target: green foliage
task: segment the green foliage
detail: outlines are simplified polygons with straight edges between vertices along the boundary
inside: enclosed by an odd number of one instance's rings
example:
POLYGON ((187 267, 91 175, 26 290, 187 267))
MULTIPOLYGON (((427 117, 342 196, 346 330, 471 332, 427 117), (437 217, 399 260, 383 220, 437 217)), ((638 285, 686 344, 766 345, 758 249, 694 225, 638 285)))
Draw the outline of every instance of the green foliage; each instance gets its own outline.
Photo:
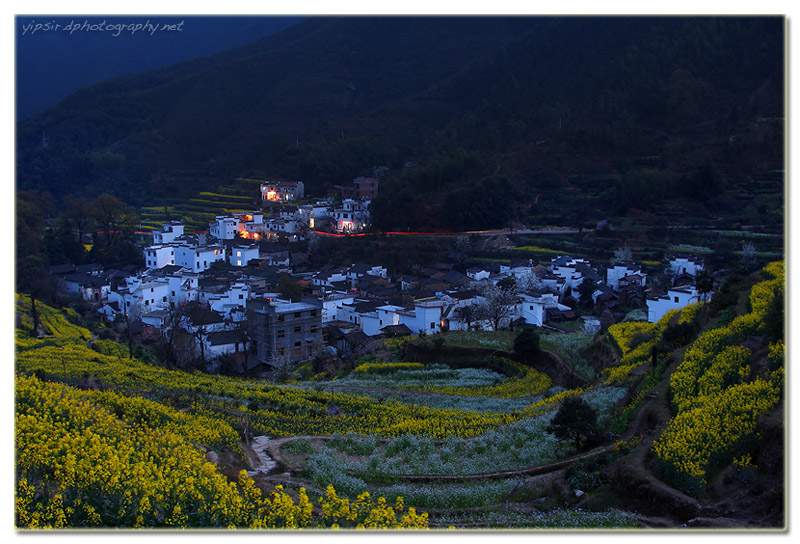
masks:
POLYGON ((514 338, 514 347, 513 347, 515 354, 524 360, 529 361, 540 349, 540 343, 539 336, 535 330, 531 328, 525 328, 514 338))
POLYGON ((597 413, 588 403, 578 396, 570 396, 563 400, 547 431, 560 439, 572 441, 576 450, 580 451, 584 444, 597 433, 597 413))

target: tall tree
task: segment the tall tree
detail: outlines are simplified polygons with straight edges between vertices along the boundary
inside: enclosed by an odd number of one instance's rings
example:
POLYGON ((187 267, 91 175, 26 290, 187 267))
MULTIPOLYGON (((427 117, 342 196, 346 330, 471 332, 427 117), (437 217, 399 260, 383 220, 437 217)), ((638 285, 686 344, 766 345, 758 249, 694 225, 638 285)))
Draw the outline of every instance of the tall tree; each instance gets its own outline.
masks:
POLYGON ((138 217, 134 209, 126 204, 116 197, 110 194, 104 193, 97 197, 92 203, 93 215, 103 233, 105 239, 109 248, 114 248, 117 244, 124 236, 132 233, 138 221, 138 217))
POLYGON ((575 447, 579 452, 589 438, 597 433, 597 413, 589 404, 578 396, 572 396, 565 399, 561 404, 550 425, 546 430, 560 439, 572 441, 575 447))
POLYGON ((31 311, 33 323, 32 336, 38 336, 40 325, 39 315, 36 306, 36 301, 48 298, 53 295, 55 290, 47 261, 42 255, 29 255, 17 260, 17 284, 16 289, 29 295, 31 299, 31 311))
POLYGON ((591 308, 593 305, 593 295, 596 288, 596 283, 588 278, 584 278, 578 287, 577 292, 578 290, 580 304, 585 307, 591 308))
POLYGON ((79 243, 84 244, 84 236, 91 227, 95 220, 94 206, 92 201, 85 197, 73 197, 66 201, 66 207, 64 215, 71 225, 77 232, 79 243))
POLYGON ((481 290, 481 298, 477 304, 479 311, 480 318, 489 321, 492 326, 493 330, 499 330, 501 326, 507 325, 513 315, 517 301, 517 297, 513 289, 505 289, 496 285, 489 285, 481 290))

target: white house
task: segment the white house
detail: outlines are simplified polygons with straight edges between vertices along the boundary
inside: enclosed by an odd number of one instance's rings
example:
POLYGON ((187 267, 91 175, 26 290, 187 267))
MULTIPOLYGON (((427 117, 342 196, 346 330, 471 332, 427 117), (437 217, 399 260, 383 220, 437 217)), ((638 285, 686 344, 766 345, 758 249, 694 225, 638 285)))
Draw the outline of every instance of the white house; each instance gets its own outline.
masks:
POLYGON ((615 264, 607 270, 606 284, 617 292, 620 288, 620 279, 627 278, 626 284, 630 285, 635 284, 644 287, 646 282, 646 276, 639 265, 629 262, 624 262, 615 264))
POLYGON ((143 250, 145 259, 146 267, 153 270, 159 269, 167 265, 175 264, 175 249, 174 245, 155 244, 147 247, 143 250))
POLYGON ((277 182, 265 182, 260 185, 260 189, 263 201, 279 202, 296 200, 304 197, 304 183, 299 181, 292 182, 282 181, 277 182))
POLYGON ((520 294, 519 301, 515 309, 516 319, 523 318, 526 324, 540 327, 544 324, 546 316, 545 305, 545 300, 540 296, 533 296, 525 294, 520 294))
POLYGON ((559 256, 551 261, 550 269, 553 275, 557 276, 563 279, 565 283, 565 288, 570 287, 574 290, 579 286, 585 276, 597 280, 601 279, 595 270, 591 266, 589 262, 583 259, 577 259, 570 257, 559 256))
POLYGON ((62 287, 69 295, 77 297, 90 302, 105 302, 111 290, 110 282, 106 279, 99 276, 91 275, 83 273, 74 273, 60 277, 58 280, 62 287))
POLYGON ((357 263, 352 265, 346 271, 346 276, 351 285, 356 285, 357 280, 367 275, 388 279, 388 273, 387 269, 380 265, 374 266, 363 263, 357 263))
POLYGON ((169 287, 169 301, 171 305, 181 305, 193 301, 199 300, 199 273, 190 272, 182 268, 177 271, 166 275, 169 287))
POLYGON ((244 214, 234 214, 234 217, 239 220, 238 231, 239 235, 244 238, 257 240, 263 237, 266 232, 266 225, 264 221, 263 213, 256 211, 255 211, 244 214))
POLYGON ((216 238, 222 240, 231 240, 235 238, 239 230, 239 219, 232 216, 216 216, 215 221, 209 224, 209 233, 216 238))
POLYGON ((336 224, 335 229, 340 232, 354 232, 362 229, 368 225, 370 217, 369 212, 369 201, 364 201, 349 199, 342 200, 342 207, 334 210, 333 216, 336 224))
POLYGON ((193 272, 201 272, 209 269, 212 263, 219 261, 225 261, 226 251, 225 246, 221 244, 195 245, 191 243, 182 243, 175 246, 175 264, 183 267, 193 272))
POLYGON ((466 275, 470 278, 476 281, 488 280, 490 278, 491 274, 490 270, 482 267, 472 267, 466 270, 466 275))
POLYGON ((669 259, 667 268, 671 273, 673 275, 687 274, 692 276, 696 276, 698 272, 704 269, 704 264, 702 260, 696 257, 688 255, 677 255, 669 259))
POLYGON ((311 229, 317 228, 317 224, 320 219, 330 217, 329 206, 317 203, 313 205, 306 205, 298 206, 295 216, 295 219, 311 229))
POLYGON ((162 229, 160 231, 152 230, 153 238, 153 245, 163 244, 167 244, 175 241, 178 237, 183 236, 185 226, 179 221, 172 221, 162 225, 162 229))
POLYGON ((247 266, 250 260, 258 259, 260 255, 259 247, 256 245, 251 245, 249 246, 236 246, 232 248, 229 258, 229 262, 232 266, 241 267, 247 266))
POLYGON ((146 313, 158 309, 162 309, 169 304, 169 281, 164 277, 133 276, 126 279, 126 286, 116 291, 111 291, 108 296, 109 303, 116 302, 122 314, 128 313, 129 315, 140 311, 146 313))
POLYGON ((225 317, 234 320, 244 313, 237 311, 246 309, 248 300, 251 293, 250 288, 245 282, 235 282, 225 291, 221 293, 210 294, 206 296, 201 296, 199 301, 207 303, 212 310, 217 312, 225 317))
POLYGON ((410 311, 405 311, 399 312, 399 324, 404 324, 415 334, 433 334, 441 332, 443 314, 445 303, 444 301, 435 297, 430 298, 414 300, 414 309, 410 311))
POLYGON ((366 335, 371 336, 382 334, 381 328, 388 326, 400 324, 399 312, 405 310, 401 307, 392 305, 383 305, 368 313, 362 313, 360 316, 360 323, 362 330, 366 335))
POLYGON ((697 290, 692 286, 689 286, 678 289, 669 289, 667 295, 657 298, 647 298, 648 318, 648 322, 658 322, 665 314, 674 309, 679 309, 689 305, 700 301, 700 296, 697 290))
POLYGON ((333 283, 346 282, 347 280, 346 269, 335 269, 335 270, 324 272, 319 272, 313 276, 312 275, 311 282, 312 286, 317 287, 333 287, 333 283))
POLYGON ((141 319, 143 323, 153 326, 160 331, 164 330, 169 313, 166 309, 159 309, 158 310, 154 310, 142 315, 141 319))
POLYGON ((202 339, 205 345, 205 354, 207 358, 212 358, 227 354, 242 352, 246 350, 247 343, 244 333, 240 330, 225 330, 207 333, 202 339))
POLYGON ((355 296, 342 293, 333 293, 325 296, 322 301, 322 323, 326 322, 340 320, 339 311, 345 304, 350 305, 354 304, 355 296))

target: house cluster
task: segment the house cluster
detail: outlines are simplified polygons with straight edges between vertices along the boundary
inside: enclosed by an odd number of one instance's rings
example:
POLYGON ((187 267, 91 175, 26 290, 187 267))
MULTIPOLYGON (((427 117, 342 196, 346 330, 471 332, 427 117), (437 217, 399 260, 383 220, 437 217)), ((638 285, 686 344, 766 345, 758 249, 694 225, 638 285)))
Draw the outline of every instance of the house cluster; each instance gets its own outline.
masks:
MULTIPOLYGON (((351 233, 363 230, 370 225, 369 204, 378 194, 379 180, 375 178, 357 177, 351 186, 335 186, 341 196, 341 201, 335 205, 332 199, 296 205, 305 198, 304 182, 265 182, 260 185, 263 207, 269 206, 272 215, 265 220, 263 214, 258 222, 250 230, 237 225, 237 215, 216 217, 217 230, 223 229, 223 224, 235 236, 238 228, 239 237, 259 239, 269 238, 284 241, 296 241, 304 239, 308 229, 334 231, 340 233, 351 233), (283 203, 288 205, 275 209, 274 203, 283 203)), ((212 235, 219 237, 212 226, 212 235)), ((256 217, 255 212, 249 215, 256 217)))
POLYGON ((710 290, 706 292, 699 289, 696 282, 698 274, 705 269, 703 260, 688 254, 675 254, 669 260, 665 272, 671 279, 672 284, 665 295, 658 297, 651 297, 647 298, 648 321, 655 322, 659 320, 669 311, 682 308, 693 303, 709 300, 712 294, 710 290))
MULTIPOLYGON (((409 275, 391 277, 384 265, 363 263, 312 269, 304 255, 257 234, 265 233, 263 216, 256 212, 235 216, 233 223, 217 219, 209 233, 185 234, 183 225, 172 221, 153 233, 153 243, 144 249, 145 267, 103 271, 95 265, 52 267, 65 293, 91 301, 99 318, 106 320, 125 320, 152 338, 164 337, 177 328, 207 360, 223 354, 232 354, 240 360, 242 370, 308 359, 332 348, 346 356, 374 338, 434 334, 444 331, 491 329, 513 325, 553 326, 579 318, 577 293, 589 293, 598 312, 607 309, 618 319, 622 318, 621 306, 643 305, 647 275, 638 264, 627 262, 614 264, 605 271, 605 279, 589 261, 560 255, 545 265, 528 261, 464 265, 466 255, 453 251, 440 262, 409 275), (279 294, 287 279, 303 288, 304 297, 293 300, 279 294), (253 234, 250 238, 234 235, 241 232, 253 234), (583 282, 591 282, 591 289, 582 288, 583 282)), ((698 300, 692 280, 703 264, 686 256, 676 256, 668 262, 674 282, 665 297, 647 299, 648 317, 653 322, 669 310, 698 300)), ((597 318, 588 318, 583 327, 593 333, 600 326, 597 318)))

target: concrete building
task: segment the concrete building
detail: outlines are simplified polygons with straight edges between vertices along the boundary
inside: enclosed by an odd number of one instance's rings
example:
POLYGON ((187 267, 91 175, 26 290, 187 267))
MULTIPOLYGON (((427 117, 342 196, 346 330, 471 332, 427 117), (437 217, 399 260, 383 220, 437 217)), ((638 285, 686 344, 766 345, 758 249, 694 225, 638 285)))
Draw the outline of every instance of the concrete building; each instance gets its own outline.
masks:
POLYGON ((260 188, 262 196, 262 201, 278 202, 298 200, 304 197, 304 183, 299 181, 294 182, 281 181, 277 182, 266 182, 261 184, 260 188))
POLYGON ((257 362, 273 366, 283 361, 295 362, 311 358, 322 342, 322 309, 320 305, 304 302, 288 302, 277 299, 260 298, 249 301, 247 309, 249 334, 254 357, 257 362))

